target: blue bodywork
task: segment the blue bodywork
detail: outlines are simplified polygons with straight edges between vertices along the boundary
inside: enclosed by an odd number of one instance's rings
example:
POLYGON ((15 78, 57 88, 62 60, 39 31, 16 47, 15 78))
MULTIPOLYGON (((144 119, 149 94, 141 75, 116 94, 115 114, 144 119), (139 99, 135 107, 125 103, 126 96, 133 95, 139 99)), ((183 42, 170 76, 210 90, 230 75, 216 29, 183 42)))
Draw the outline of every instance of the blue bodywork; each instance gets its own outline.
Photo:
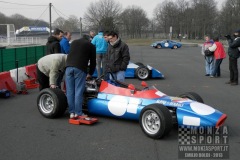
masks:
MULTIPOLYGON (((140 66, 134 63, 130 62, 129 63, 127 67, 127 69, 125 73, 125 77, 128 78, 134 78, 136 77, 135 74, 136 69, 140 66)), ((150 71, 150 78, 164 78, 164 75, 158 70, 148 65, 146 66, 150 71)), ((97 77, 97 69, 95 69, 94 74, 93 73, 92 77, 97 77)))
POLYGON ((165 40, 161 41, 157 41, 151 44, 152 47, 155 48, 169 48, 174 49, 174 46, 177 46, 177 48, 181 48, 182 44, 178 42, 170 40, 165 40))
MULTIPOLYGON (((224 114, 217 110, 205 104, 201 103, 185 98, 174 97, 168 96, 161 92, 156 89, 156 95, 160 95, 159 98, 154 98, 152 99, 135 97, 135 93, 130 96, 124 96, 117 94, 110 94, 102 92, 98 92, 97 98, 90 99, 87 104, 89 113, 97 115, 101 115, 106 116, 126 119, 139 120, 142 109, 147 106, 151 104, 161 104, 169 108, 174 109, 176 113, 177 121, 178 125, 195 126, 216 126, 218 122, 224 114)), ((143 90, 139 92, 144 92, 143 90)))

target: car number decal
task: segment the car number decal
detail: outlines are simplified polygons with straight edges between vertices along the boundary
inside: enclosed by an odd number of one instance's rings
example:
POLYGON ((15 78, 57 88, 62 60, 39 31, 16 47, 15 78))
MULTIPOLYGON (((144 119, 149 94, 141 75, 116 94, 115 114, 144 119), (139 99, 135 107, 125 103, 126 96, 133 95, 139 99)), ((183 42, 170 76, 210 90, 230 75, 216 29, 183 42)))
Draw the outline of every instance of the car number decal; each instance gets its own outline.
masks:
POLYGON ((164 46, 167 47, 169 46, 169 43, 165 43, 164 46))
POLYGON ((133 98, 129 98, 129 99, 123 96, 115 96, 113 97, 112 97, 110 101, 108 103, 108 108, 109 110, 113 115, 120 116, 124 115, 126 112, 136 114, 137 112, 138 105, 141 103, 141 99, 133 98))

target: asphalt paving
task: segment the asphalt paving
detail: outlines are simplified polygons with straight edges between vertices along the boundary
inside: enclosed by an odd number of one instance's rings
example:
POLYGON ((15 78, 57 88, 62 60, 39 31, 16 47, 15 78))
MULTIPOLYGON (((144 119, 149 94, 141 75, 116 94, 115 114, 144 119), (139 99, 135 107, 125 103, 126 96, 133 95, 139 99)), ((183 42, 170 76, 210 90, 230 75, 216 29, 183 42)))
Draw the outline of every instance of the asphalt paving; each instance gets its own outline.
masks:
MULTIPOLYGON (((48 119, 43 117, 39 112, 37 108, 37 96, 39 92, 37 89, 31 89, 27 95, 13 95, 8 99, 0 99, 0 159, 5 160, 64 160, 68 159, 75 160, 169 160, 178 159, 178 128, 174 127, 170 133, 162 139, 157 140, 147 137, 142 131, 138 122, 97 116, 99 122, 93 125, 73 125, 68 123, 68 119, 69 115, 67 114, 57 119, 48 119)), ((239 137, 240 129, 239 125, 240 105, 239 101, 240 95, 240 85, 236 86, 231 86, 224 83, 229 80, 228 58, 224 59, 221 68, 222 74, 220 78, 211 78, 205 76, 204 59, 200 52, 200 47, 183 47, 175 50, 169 49, 154 49, 149 46, 129 46, 131 55, 131 62, 141 62, 149 65, 159 70, 165 75, 165 79, 150 79, 146 81, 149 85, 154 85, 161 91, 169 95, 174 96, 191 91, 198 93, 203 99, 205 103, 227 114, 228 117, 224 125, 228 126, 229 130, 229 159, 237 160, 239 157, 240 138, 239 137)), ((138 85, 142 82, 137 79, 127 79, 126 82, 138 85)))

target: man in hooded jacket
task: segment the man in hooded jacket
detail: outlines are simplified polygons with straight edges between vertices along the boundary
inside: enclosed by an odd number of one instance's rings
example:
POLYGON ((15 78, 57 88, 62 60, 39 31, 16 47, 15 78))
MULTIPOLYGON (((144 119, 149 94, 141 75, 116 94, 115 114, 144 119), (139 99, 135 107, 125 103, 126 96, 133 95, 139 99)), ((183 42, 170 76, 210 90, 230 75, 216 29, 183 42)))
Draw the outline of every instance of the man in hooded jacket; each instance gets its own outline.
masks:
POLYGON ((48 38, 48 42, 46 44, 47 52, 46 50, 46 55, 51 54, 57 53, 61 53, 61 49, 60 42, 63 36, 63 31, 57 28, 54 31, 53 35, 48 38))

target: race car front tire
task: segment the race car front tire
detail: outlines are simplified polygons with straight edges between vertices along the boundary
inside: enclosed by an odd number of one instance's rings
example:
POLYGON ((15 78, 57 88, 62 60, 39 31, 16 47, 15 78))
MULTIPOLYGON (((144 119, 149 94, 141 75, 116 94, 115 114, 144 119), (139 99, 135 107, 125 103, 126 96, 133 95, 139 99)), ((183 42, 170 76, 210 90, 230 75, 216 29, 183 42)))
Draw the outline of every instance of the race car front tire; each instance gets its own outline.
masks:
POLYGON ((150 72, 150 71, 146 66, 142 66, 138 65, 140 66, 135 70, 135 77, 136 77, 141 80, 145 80, 149 78, 150 72))
POLYGON ((171 130, 173 125, 172 118, 172 116, 168 108, 160 104, 153 104, 146 106, 141 112, 139 121, 141 128, 146 135, 154 139, 159 139, 163 137, 168 134, 171 130))
POLYGON ((56 118, 62 116, 66 110, 67 106, 67 100, 66 96, 63 91, 57 88, 46 88, 39 93, 37 100, 38 109, 39 111, 44 117, 49 118, 56 118))
POLYGON ((187 98, 201 103, 205 103, 204 102, 201 96, 194 92, 187 92, 185 93, 184 93, 178 96, 178 97, 183 98, 187 98))
POLYGON ((139 66, 144 66, 144 64, 140 62, 136 62, 135 64, 139 66))

